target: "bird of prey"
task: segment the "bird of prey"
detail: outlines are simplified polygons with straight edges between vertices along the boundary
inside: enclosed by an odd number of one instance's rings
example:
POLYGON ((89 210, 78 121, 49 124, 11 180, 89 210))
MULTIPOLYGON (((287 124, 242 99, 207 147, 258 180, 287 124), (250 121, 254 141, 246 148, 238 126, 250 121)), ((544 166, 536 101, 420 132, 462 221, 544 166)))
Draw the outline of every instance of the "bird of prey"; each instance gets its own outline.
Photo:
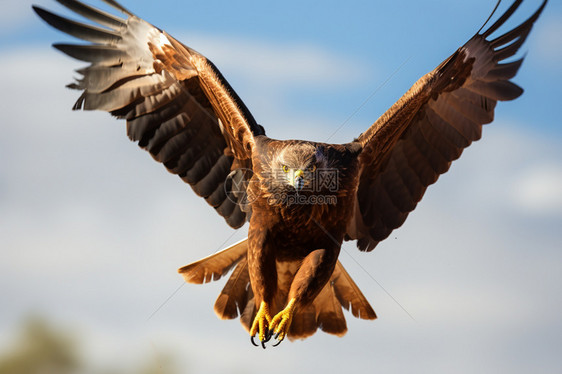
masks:
POLYGON ((337 259, 343 240, 356 240, 360 251, 370 251, 402 224, 421 199, 427 187, 436 181, 473 141, 480 139, 483 124, 492 122, 497 101, 514 100, 524 91, 511 81, 524 59, 512 59, 527 37, 546 4, 547 0, 523 23, 500 35, 492 36, 512 15, 523 1, 517 0, 494 22, 490 21, 498 6, 476 34, 432 71, 423 76, 393 105, 357 138, 347 144, 330 144, 299 140, 277 140, 268 137, 240 98, 211 61, 158 28, 139 18, 113 0, 102 0, 124 15, 118 16, 75 0, 56 0, 62 5, 97 25, 69 20, 34 5, 35 12, 52 27, 91 43, 81 44, 54 44, 55 48, 90 65, 78 70, 80 78, 68 87, 83 91, 72 109, 102 110, 126 121, 127 135, 170 172, 176 174, 221 215, 231 228, 239 228, 249 221, 248 238, 230 247, 178 270, 189 283, 203 283, 218 279, 233 270, 215 304, 214 310, 221 319, 239 318, 256 346, 256 337, 264 348, 269 340, 278 344, 286 338, 306 338, 319 329, 340 336, 348 330, 342 309, 350 310, 356 318, 376 319, 375 311, 337 259))

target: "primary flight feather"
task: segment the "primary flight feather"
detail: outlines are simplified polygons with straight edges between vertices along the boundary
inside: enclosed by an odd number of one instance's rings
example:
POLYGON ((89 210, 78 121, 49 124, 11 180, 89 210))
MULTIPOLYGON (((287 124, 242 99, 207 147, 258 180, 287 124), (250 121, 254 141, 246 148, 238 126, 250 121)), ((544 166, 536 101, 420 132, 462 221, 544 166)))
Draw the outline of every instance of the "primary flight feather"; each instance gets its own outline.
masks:
POLYGON ((517 53, 546 4, 544 0, 536 12, 520 25, 496 37, 491 37, 511 16, 523 1, 517 0, 487 29, 481 30, 435 69, 422 77, 389 109, 364 132, 348 144, 331 144, 297 140, 277 140, 269 138, 242 101, 212 62, 163 31, 142 20, 113 0, 102 0, 124 15, 117 16, 75 0, 56 0, 62 5, 96 24, 92 25, 67 19, 34 5, 35 12, 50 25, 90 44, 54 44, 56 48, 72 57, 91 64, 78 71, 82 77, 68 86, 83 92, 72 109, 103 110, 126 121, 128 136, 172 173, 176 174, 223 217, 229 226, 237 229, 249 221, 248 238, 222 251, 179 269, 187 282, 202 283, 218 279, 234 269, 215 304, 215 311, 221 319, 239 318, 254 340, 256 335, 264 348, 269 339, 305 338, 319 329, 340 336, 347 330, 343 307, 359 318, 374 319, 377 315, 337 258, 344 240, 356 240, 359 250, 370 251, 402 224, 421 199, 427 187, 438 179, 473 141, 481 137, 482 125, 492 121, 497 101, 514 100, 523 90, 511 81, 524 59, 509 59, 517 53))

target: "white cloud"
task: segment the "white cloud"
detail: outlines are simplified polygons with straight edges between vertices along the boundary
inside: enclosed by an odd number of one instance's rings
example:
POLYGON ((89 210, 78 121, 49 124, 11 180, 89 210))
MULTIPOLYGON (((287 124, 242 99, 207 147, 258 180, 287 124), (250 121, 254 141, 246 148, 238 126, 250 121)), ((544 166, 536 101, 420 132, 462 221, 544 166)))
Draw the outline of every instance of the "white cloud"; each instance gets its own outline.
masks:
POLYGON ((533 168, 529 168, 520 172, 515 182, 512 192, 512 197, 515 204, 525 211, 530 213, 551 215, 550 214, 562 215, 562 164, 547 164, 545 165, 537 165, 533 168))
MULTIPOLYGON (((335 130, 350 113, 343 113, 340 118, 333 118, 319 113, 313 118, 303 116, 299 117, 287 112, 288 103, 296 98, 316 95, 319 91, 332 93, 341 97, 341 101, 345 101, 344 91, 370 79, 377 74, 376 62, 364 63, 356 59, 312 45, 302 44, 286 44, 278 43, 273 45, 259 40, 252 40, 223 36, 217 37, 178 33, 173 36, 202 53, 215 63, 252 112, 258 122, 265 126, 268 136, 283 139, 304 137, 318 141, 326 141, 326 136, 316 130, 319 128, 335 130)), ((360 133, 346 136, 345 132, 340 132, 332 141, 349 141, 360 133)), ((351 111, 357 107, 354 102, 347 110, 351 111)))
POLYGON ((174 36, 196 49, 201 45, 200 52, 216 63, 220 62, 219 68, 232 71, 258 84, 274 85, 276 89, 295 86, 304 87, 309 85, 315 88, 323 88, 330 87, 334 90, 342 86, 352 86, 367 75, 373 73, 373 66, 366 67, 354 59, 326 50, 314 45, 300 44, 272 44, 260 41, 221 36, 220 37, 199 36, 191 33, 174 36))

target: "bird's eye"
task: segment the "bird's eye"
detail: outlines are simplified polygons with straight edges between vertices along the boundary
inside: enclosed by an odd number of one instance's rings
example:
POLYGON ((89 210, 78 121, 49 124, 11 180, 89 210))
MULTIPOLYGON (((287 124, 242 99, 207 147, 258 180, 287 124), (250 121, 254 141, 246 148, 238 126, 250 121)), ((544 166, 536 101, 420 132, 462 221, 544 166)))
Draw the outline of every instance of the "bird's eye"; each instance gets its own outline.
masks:
POLYGON ((312 165, 309 167, 309 171, 312 173, 313 173, 315 172, 317 168, 316 165, 312 165))
POLYGON ((289 171, 289 167, 287 165, 283 165, 282 168, 283 172, 288 173, 289 171))

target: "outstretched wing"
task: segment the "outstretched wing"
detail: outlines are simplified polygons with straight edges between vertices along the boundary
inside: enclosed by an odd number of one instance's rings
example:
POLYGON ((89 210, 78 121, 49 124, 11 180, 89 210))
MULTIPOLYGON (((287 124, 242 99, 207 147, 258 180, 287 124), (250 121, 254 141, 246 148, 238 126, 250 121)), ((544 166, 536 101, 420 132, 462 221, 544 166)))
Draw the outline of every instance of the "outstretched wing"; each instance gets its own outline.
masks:
POLYGON ((464 148, 481 137, 482 125, 492 121, 497 101, 512 100, 521 95, 523 90, 510 81, 518 71, 523 59, 501 63, 516 53, 529 34, 533 25, 546 5, 546 0, 534 14, 519 26, 493 39, 488 39, 514 12, 523 1, 516 0, 499 19, 485 31, 479 32, 434 70, 421 78, 385 113, 364 133, 357 140, 365 147, 360 157, 361 169, 354 217, 348 226, 347 239, 358 239, 357 245, 360 250, 369 251, 402 224, 421 199, 427 187, 448 170, 453 160, 459 158, 464 148))
POLYGON ((54 44, 56 48, 70 56, 91 64, 77 72, 83 76, 68 87, 84 91, 72 109, 104 110, 119 118, 127 119, 127 136, 151 154, 155 160, 164 164, 168 171, 179 176, 223 216, 229 225, 236 228, 244 224, 248 211, 236 200, 244 197, 235 188, 243 185, 248 174, 244 169, 252 170, 251 159, 255 135, 264 134, 263 128, 258 125, 244 104, 212 63, 202 55, 182 44, 169 35, 136 16, 112 0, 102 0, 126 15, 124 19, 74 0, 56 0, 64 6, 98 25, 94 26, 67 19, 35 6, 35 12, 51 26, 92 44, 54 44))

